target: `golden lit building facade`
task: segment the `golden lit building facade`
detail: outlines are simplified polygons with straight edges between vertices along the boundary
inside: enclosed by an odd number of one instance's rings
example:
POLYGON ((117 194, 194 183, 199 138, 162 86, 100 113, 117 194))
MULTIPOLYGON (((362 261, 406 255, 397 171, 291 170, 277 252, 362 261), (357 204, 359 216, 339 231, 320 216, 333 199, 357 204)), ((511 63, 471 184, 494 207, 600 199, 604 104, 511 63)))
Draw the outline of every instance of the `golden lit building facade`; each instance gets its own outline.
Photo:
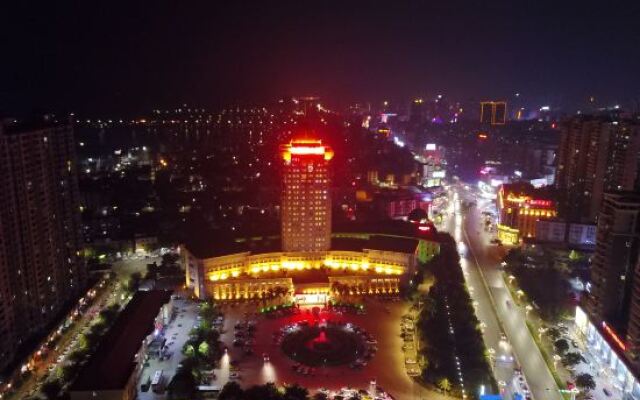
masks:
POLYGON ((333 156, 333 150, 319 140, 305 139, 299 139, 282 146, 282 157, 284 162, 281 210, 282 214, 281 225, 283 250, 295 252, 310 252, 325 251, 330 248, 331 236, 331 209, 329 163, 333 156))
POLYGON ((414 272, 418 262, 427 261, 439 252, 439 245, 435 241, 405 237, 358 234, 348 237, 343 236, 332 240, 332 249, 325 252, 303 252, 261 251, 258 244, 244 245, 258 250, 237 252, 221 255, 204 253, 185 244, 180 248, 186 272, 186 284, 199 299, 212 298, 219 300, 266 298, 284 294, 295 295, 298 302, 312 302, 310 296, 323 303, 331 295, 360 294, 390 294, 398 292, 403 279, 408 279, 414 272))
POLYGON ((526 183, 502 184, 497 197, 497 204, 499 219, 497 230, 498 239, 505 244, 514 245, 519 243, 521 239, 534 237, 536 229, 536 220, 554 218, 557 214, 555 202, 549 199, 530 185, 526 183))

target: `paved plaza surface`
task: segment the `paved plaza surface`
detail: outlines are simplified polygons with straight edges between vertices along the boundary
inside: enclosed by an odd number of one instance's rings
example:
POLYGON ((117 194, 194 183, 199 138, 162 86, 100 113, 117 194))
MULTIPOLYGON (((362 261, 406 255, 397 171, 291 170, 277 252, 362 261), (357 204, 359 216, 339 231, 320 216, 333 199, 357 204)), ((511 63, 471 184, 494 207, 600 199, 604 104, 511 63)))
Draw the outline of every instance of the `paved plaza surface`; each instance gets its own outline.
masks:
POLYGON ((377 341, 377 353, 366 366, 360 369, 351 369, 348 365, 331 367, 317 367, 314 376, 305 376, 292 369, 294 362, 285 355, 273 339, 273 333, 278 332, 282 327, 304 319, 312 320, 315 318, 308 309, 303 309, 300 314, 286 316, 281 318, 249 317, 257 321, 257 329, 255 334, 254 355, 245 357, 241 348, 233 346, 235 322, 245 320, 245 313, 253 313, 258 308, 253 304, 247 304, 226 308, 224 330, 221 339, 228 348, 228 356, 224 357, 213 384, 222 386, 228 381, 231 362, 237 363, 240 384, 245 387, 270 382, 281 384, 298 383, 314 391, 321 388, 336 390, 348 386, 360 389, 366 389, 373 378, 386 391, 398 399, 438 399, 446 397, 422 387, 409 378, 406 373, 402 348, 403 342, 401 335, 401 318, 408 310, 408 304, 401 302, 392 302, 371 298, 366 301, 367 315, 359 315, 348 313, 340 314, 330 311, 321 313, 319 318, 349 322, 363 328, 374 336, 377 341), (262 357, 263 353, 268 353, 270 361, 265 363, 262 357))

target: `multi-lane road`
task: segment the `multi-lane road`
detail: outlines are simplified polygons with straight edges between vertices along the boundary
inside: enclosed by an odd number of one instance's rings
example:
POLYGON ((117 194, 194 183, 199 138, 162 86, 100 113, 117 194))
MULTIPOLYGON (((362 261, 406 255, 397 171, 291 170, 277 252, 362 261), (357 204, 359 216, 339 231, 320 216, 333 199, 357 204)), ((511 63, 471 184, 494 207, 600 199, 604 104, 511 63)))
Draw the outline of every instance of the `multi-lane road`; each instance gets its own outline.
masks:
POLYGON ((452 187, 450 194, 450 212, 443 228, 452 234, 458 243, 461 254, 461 263, 476 309, 477 315, 484 327, 484 340, 494 360, 494 372, 496 379, 504 384, 503 389, 508 397, 514 392, 512 383, 515 369, 520 368, 526 379, 533 400, 561 400, 562 396, 537 346, 526 325, 524 310, 516 306, 505 285, 499 267, 505 249, 490 243, 491 235, 484 230, 484 221, 481 212, 485 206, 490 206, 489 201, 482 199, 473 188, 457 185, 452 187), (464 210, 460 205, 463 200, 477 202, 477 205, 464 210), (510 363, 511 355, 516 359, 510 363))

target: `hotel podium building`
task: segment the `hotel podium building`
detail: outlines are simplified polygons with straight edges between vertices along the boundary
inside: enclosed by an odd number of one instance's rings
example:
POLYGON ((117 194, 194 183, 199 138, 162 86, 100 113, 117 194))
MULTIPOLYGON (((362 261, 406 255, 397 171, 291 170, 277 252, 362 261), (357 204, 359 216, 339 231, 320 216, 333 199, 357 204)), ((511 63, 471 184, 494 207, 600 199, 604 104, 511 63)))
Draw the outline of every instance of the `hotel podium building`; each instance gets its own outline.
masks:
POLYGON ((281 234, 223 241, 196 235, 180 247, 186 272, 186 284, 198 298, 212 298, 220 300, 263 298, 279 294, 295 295, 296 301, 303 304, 324 304, 332 294, 398 294, 402 279, 408 279, 414 273, 418 262, 426 262, 439 252, 439 244, 433 237, 433 233, 409 223, 392 232, 379 229, 342 229, 338 234, 331 231, 330 162, 333 156, 332 149, 318 140, 304 139, 292 141, 281 148, 283 171, 281 234))

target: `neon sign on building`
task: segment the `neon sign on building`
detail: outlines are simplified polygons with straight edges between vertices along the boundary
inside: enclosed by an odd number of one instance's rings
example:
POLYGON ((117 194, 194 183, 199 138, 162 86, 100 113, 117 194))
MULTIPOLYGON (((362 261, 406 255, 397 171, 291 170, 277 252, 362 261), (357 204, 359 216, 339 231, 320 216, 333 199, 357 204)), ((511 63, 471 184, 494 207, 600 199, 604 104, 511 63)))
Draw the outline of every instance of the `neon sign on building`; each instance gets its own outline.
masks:
POLYGON ((624 342, 620 339, 612 328, 607 325, 605 321, 602 321, 602 326, 605 331, 609 336, 621 350, 626 351, 626 346, 624 342))

